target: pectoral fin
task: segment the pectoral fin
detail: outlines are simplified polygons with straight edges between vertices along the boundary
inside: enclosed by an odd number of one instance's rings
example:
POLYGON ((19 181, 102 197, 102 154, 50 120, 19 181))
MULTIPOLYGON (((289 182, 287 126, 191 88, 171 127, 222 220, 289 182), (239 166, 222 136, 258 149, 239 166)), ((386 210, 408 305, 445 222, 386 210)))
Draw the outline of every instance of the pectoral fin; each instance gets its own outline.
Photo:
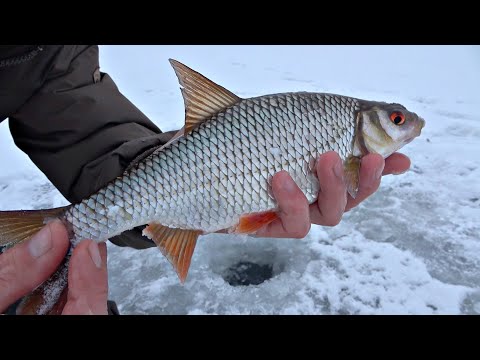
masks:
POLYGON ((359 184, 359 176, 361 160, 360 158, 353 156, 349 156, 346 160, 344 164, 344 171, 345 181, 347 188, 348 193, 354 198, 355 198, 358 192, 359 184))

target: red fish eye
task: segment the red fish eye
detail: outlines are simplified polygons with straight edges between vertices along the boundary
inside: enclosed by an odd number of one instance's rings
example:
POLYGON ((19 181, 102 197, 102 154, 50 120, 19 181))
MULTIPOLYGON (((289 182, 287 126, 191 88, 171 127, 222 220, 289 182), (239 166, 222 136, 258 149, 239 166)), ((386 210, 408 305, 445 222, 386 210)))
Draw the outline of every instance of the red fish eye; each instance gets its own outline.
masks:
POLYGON ((400 125, 404 124, 405 120, 405 116, 403 113, 399 112, 393 112, 390 116, 391 121, 396 125, 400 125))

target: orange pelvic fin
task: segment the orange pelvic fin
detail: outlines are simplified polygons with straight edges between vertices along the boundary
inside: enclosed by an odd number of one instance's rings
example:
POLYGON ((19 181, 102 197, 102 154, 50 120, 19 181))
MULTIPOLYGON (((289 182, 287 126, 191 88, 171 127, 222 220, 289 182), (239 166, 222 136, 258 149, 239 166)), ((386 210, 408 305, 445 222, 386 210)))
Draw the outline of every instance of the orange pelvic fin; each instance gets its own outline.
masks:
POLYGON ((235 233, 247 234, 255 232, 264 226, 279 218, 278 217, 277 213, 273 211, 267 211, 269 212, 254 213, 250 214, 246 214, 241 217, 238 225, 235 230, 235 233))

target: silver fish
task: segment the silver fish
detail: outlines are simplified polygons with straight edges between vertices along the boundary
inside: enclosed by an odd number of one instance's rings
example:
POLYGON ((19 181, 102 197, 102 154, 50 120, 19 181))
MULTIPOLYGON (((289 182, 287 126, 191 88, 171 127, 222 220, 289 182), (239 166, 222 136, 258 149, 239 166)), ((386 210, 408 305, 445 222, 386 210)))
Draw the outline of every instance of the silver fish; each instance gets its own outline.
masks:
POLYGON ((228 233, 252 233, 277 218, 277 204, 271 192, 270 181, 274 174, 283 170, 288 171, 310 203, 316 202, 320 185, 314 167, 318 155, 332 150, 337 152, 344 161, 348 192, 355 198, 358 188, 360 159, 369 152, 387 157, 420 135, 426 121, 400 104, 369 101, 334 94, 302 92, 275 94, 243 99, 175 60, 170 60, 179 80, 185 104, 186 116, 185 126, 171 141, 128 169, 123 175, 79 203, 56 209, 21 212, 0 212, 0 244, 18 243, 26 240, 44 225, 45 219, 60 218, 67 225, 74 245, 86 237, 101 242, 137 226, 148 224, 143 234, 153 240, 175 268, 181 281, 185 282, 197 239, 201 235, 223 230, 228 233))

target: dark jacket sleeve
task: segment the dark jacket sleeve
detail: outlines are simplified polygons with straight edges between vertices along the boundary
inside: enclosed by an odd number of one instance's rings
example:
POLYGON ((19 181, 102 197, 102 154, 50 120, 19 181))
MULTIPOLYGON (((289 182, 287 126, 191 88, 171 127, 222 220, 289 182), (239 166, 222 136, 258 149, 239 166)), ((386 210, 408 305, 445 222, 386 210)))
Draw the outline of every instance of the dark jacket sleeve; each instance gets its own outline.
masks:
MULTIPOLYGON (((132 161, 143 154, 168 141, 175 132, 164 133, 121 93, 109 75, 99 71, 99 50, 97 46, 59 46, 54 50, 47 46, 42 56, 50 57, 49 61, 43 61, 46 65, 33 75, 43 77, 42 85, 10 116, 10 128, 16 145, 24 151, 53 184, 70 202, 75 203, 95 192, 113 179, 122 174, 132 161)), ((140 229, 135 229, 111 240, 118 245, 139 248, 154 246, 152 242, 142 236, 140 229)))

